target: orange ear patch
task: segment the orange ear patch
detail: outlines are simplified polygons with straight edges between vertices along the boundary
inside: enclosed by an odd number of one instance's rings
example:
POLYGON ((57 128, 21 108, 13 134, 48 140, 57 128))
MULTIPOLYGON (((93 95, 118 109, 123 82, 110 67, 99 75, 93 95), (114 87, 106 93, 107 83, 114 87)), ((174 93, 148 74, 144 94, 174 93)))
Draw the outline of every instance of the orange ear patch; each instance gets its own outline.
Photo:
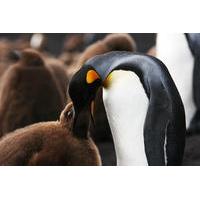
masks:
POLYGON ((87 73, 86 78, 86 82, 89 84, 93 83, 95 80, 100 79, 99 75, 93 70, 89 70, 87 73))
POLYGON ((110 73, 107 77, 105 81, 103 83, 104 88, 108 88, 109 87, 113 77, 112 73, 110 73))

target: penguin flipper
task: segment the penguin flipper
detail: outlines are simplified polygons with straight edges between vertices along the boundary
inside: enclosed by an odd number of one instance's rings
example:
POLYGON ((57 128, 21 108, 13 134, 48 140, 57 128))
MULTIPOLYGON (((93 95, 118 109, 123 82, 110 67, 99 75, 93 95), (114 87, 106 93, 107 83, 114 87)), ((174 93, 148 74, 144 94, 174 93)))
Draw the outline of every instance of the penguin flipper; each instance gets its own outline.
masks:
POLYGON ((178 133, 179 130, 175 130, 174 125, 172 121, 168 121, 170 122, 167 124, 165 136, 166 136, 166 146, 165 144, 166 152, 166 157, 167 165, 170 166, 178 166, 182 164, 182 161, 184 152, 185 140, 182 136, 186 135, 182 133, 183 132, 178 133))
POLYGON ((148 165, 153 166, 165 166, 165 154, 164 150, 165 138, 166 127, 167 119, 165 115, 162 114, 164 113, 157 110, 161 110, 157 107, 157 108, 150 103, 147 113, 144 128, 144 136, 145 150, 148 162, 148 165))

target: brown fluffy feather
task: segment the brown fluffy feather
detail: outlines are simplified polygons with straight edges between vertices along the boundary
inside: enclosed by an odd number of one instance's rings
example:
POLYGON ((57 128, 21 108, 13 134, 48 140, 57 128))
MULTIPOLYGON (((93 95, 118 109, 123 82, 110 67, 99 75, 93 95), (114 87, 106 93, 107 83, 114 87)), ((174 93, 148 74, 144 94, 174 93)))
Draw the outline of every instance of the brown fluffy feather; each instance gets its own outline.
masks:
POLYGON ((22 53, 22 57, 19 62, 12 66, 6 71, 2 77, 2 83, 0 86, 0 137, 4 134, 14 130, 25 126, 30 124, 43 121, 56 120, 66 104, 66 94, 67 78, 63 71, 55 67, 55 66, 50 69, 50 66, 45 65, 43 58, 41 57, 39 53, 33 50, 24 50, 22 53), (66 77, 66 82, 64 81, 64 77, 66 77), (61 75, 62 73, 62 78, 60 79, 61 75))
POLYGON ((79 60, 77 65, 79 66, 79 67, 83 65, 86 61, 94 56, 101 54, 106 53, 110 51, 134 51, 136 50, 136 46, 135 42, 132 37, 128 34, 120 34, 114 33, 116 34, 110 34, 106 36, 103 40, 98 41, 95 43, 91 45, 84 51, 79 60))
POLYGON ((62 113, 59 121, 38 123, 15 131, 3 137, 0 141, 0 165, 42 165, 46 166, 53 165, 61 166, 68 165, 76 166, 77 165, 100 165, 101 163, 98 150, 97 149, 91 138, 85 138, 83 139, 74 137, 71 131, 73 123, 72 104, 68 104, 62 113))

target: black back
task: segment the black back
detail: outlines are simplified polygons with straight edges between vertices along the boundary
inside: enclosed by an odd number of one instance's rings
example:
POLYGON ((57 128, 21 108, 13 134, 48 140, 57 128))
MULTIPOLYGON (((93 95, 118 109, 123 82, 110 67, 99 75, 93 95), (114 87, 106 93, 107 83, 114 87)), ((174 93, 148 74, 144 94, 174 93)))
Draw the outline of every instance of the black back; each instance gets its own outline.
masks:
POLYGON ((144 126, 144 134, 145 150, 149 166, 150 165, 181 165, 184 150, 185 140, 185 119, 184 108, 180 96, 174 83, 165 65, 159 60, 153 57, 141 54, 137 54, 128 52, 118 52, 110 52, 102 55, 96 56, 88 61, 83 67, 92 67, 100 74, 103 80, 107 77, 110 72, 114 70, 127 70, 135 72, 139 78, 149 99, 149 105, 144 126), (167 164, 165 161, 164 148, 166 148, 167 160, 167 164))

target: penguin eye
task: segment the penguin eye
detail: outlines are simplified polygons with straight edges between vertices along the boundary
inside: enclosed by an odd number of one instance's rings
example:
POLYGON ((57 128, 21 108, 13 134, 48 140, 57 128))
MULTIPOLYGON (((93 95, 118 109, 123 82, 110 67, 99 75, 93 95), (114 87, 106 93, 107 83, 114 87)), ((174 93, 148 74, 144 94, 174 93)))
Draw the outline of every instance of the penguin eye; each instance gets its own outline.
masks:
POLYGON ((89 70, 87 73, 86 78, 86 82, 89 84, 93 83, 95 80, 100 79, 99 75, 93 70, 89 70))

